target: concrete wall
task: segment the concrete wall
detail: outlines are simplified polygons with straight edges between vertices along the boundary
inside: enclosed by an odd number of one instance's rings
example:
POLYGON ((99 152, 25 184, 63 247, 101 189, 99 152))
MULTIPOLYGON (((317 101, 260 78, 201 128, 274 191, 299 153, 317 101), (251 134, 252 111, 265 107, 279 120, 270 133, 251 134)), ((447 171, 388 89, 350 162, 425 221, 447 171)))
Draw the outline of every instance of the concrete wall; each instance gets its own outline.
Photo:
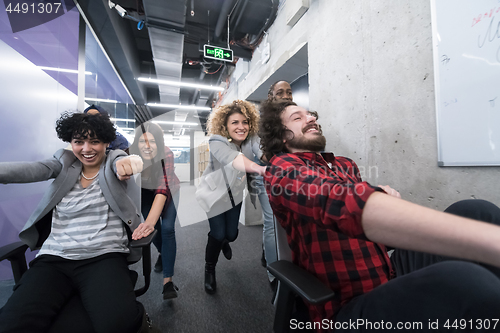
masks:
POLYGON ((307 25, 307 21, 303 19, 300 20, 292 27, 286 25, 284 8, 279 10, 278 16, 268 32, 268 41, 270 45, 271 56, 268 62, 263 65, 262 58, 263 47, 262 43, 255 50, 252 58, 248 66, 249 70, 248 75, 241 77, 238 82, 231 82, 230 86, 224 97, 223 103, 231 101, 235 99, 245 99, 253 92, 277 70, 282 66, 298 51, 307 43, 307 38, 309 31, 307 25))
POLYGON ((483 198, 500 205, 500 191, 498 187, 499 167, 437 167, 437 145, 432 48, 431 14, 430 1, 400 0, 364 0, 355 2, 340 0, 311 0, 310 8, 297 24, 292 28, 285 26, 282 12, 269 32, 272 53, 268 64, 263 66, 252 59, 249 74, 229 91, 225 103, 233 96, 244 99, 252 90, 251 86, 263 81, 298 45, 307 41, 309 64, 309 86, 310 108, 319 111, 321 123, 328 143, 327 148, 336 154, 353 158, 364 172, 364 178, 373 184, 387 184, 400 191, 403 198, 416 203, 441 210, 456 200, 471 198, 483 198))

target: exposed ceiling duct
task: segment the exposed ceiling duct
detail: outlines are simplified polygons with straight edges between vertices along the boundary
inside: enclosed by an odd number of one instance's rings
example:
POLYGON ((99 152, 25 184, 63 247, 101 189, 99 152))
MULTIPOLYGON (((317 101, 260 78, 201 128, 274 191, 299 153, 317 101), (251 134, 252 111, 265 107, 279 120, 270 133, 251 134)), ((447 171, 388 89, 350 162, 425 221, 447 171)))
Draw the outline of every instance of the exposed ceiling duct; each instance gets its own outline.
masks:
MULTIPOLYGON (((149 35, 157 79, 177 82, 181 81, 182 67, 183 61, 185 16, 187 7, 186 0, 170 0, 167 7, 163 2, 155 0, 144 0, 143 3, 146 16, 149 35)), ((180 88, 175 86, 159 85, 159 98, 161 103, 170 104, 179 104, 180 88)))

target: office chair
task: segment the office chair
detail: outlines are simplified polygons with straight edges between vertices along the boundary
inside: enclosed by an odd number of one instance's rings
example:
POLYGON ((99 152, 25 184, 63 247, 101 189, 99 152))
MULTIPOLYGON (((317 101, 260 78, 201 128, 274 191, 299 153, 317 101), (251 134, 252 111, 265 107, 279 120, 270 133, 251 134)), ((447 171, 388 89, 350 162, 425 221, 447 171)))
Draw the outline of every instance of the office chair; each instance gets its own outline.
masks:
MULTIPOLYGON (((63 332, 82 333, 89 333, 94 332, 90 319, 84 308, 79 295, 74 294, 58 315, 52 324, 49 333, 63 332)), ((0 247, 0 262, 4 260, 10 260, 15 282, 17 285, 23 274, 28 270, 25 253, 29 246, 19 241, 0 247)), ((129 261, 129 265, 136 263, 142 258, 142 269, 144 280, 144 285, 140 288, 135 288, 135 293, 136 297, 143 295, 148 289, 150 284, 151 264, 151 250, 150 245, 157 232, 155 229, 149 236, 138 240, 131 241, 129 248, 142 248, 141 258, 134 261, 129 261)), ((127 193, 136 205, 140 205, 140 177, 135 177, 135 181, 128 181, 127 193)), ((134 285, 138 282, 138 274, 136 271, 130 270, 131 278, 134 285)))
MULTIPOLYGON (((75 333, 80 332, 85 333, 89 333, 93 332, 93 328, 91 324, 90 319, 86 313, 79 295, 75 293, 58 315, 53 324, 49 332, 70 332, 75 333)), ((14 280, 16 284, 27 270, 25 252, 28 246, 20 241, 0 247, 0 261, 9 260, 11 265, 14 276, 14 280)), ((156 230, 146 238, 131 242, 130 247, 135 248, 142 248, 142 267, 144 279, 144 285, 140 288, 135 289, 136 297, 143 295, 148 289, 150 284, 151 262, 151 258, 150 245, 153 238, 157 231, 156 230)), ((138 281, 138 273, 135 271, 129 271, 134 284, 138 281)), ((129 262, 130 265, 135 262, 129 262)))
POLYGON ((302 298, 309 303, 319 305, 331 300, 336 294, 313 275, 300 267, 292 263, 292 259, 291 250, 288 244, 287 239, 286 232, 283 227, 279 224, 275 217, 274 221, 277 247, 278 260, 268 265, 268 270, 279 282, 277 296, 275 303, 276 307, 273 329, 275 333, 290 332, 290 323, 298 297, 302 298))

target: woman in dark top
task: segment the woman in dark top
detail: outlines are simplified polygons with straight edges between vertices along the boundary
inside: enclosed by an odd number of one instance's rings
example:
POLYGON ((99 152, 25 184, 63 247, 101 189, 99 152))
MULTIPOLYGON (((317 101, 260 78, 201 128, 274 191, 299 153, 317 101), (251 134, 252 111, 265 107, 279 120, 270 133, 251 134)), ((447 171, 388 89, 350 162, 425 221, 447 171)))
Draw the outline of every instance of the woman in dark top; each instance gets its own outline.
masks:
POLYGON ((146 122, 137 128, 134 141, 130 148, 130 152, 141 156, 144 163, 144 169, 141 174, 141 197, 142 211, 145 221, 132 235, 133 239, 140 238, 142 232, 149 232, 156 228, 158 232, 153 241, 160 254, 155 268, 159 266, 163 272, 163 299, 169 299, 177 297, 177 288, 172 281, 176 252, 175 223, 177 213, 176 208, 178 204, 180 183, 174 171, 173 153, 164 143, 163 131, 161 127, 151 122, 146 122))

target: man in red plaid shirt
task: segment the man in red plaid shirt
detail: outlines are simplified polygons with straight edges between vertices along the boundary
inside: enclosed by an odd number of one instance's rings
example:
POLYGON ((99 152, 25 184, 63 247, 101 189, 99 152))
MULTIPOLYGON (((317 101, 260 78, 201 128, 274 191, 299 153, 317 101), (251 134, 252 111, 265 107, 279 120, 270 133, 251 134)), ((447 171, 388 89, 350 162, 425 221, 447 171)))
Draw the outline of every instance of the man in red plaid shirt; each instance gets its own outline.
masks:
POLYGON ((266 187, 275 216, 286 231, 294 263, 310 272, 337 293, 336 298, 322 306, 309 305, 310 320, 318 325, 310 326, 320 330, 338 328, 357 332, 380 328, 391 329, 404 328, 407 322, 421 323, 423 330, 434 328, 435 324, 453 332, 453 319, 470 320, 469 332, 482 329, 472 321, 499 318, 498 311, 500 304, 500 279, 482 266, 464 261, 444 261, 396 278, 384 245, 477 261, 500 267, 500 228, 492 223, 500 224, 500 208, 481 200, 458 205, 469 212, 488 209, 487 223, 436 211, 402 200, 398 192, 388 186, 373 186, 361 179, 357 165, 351 159, 335 156, 331 153, 323 153, 326 143, 315 114, 289 101, 263 103, 261 110, 261 145, 265 156, 270 162, 265 175, 266 187), (345 325, 353 320, 360 325, 345 325))

